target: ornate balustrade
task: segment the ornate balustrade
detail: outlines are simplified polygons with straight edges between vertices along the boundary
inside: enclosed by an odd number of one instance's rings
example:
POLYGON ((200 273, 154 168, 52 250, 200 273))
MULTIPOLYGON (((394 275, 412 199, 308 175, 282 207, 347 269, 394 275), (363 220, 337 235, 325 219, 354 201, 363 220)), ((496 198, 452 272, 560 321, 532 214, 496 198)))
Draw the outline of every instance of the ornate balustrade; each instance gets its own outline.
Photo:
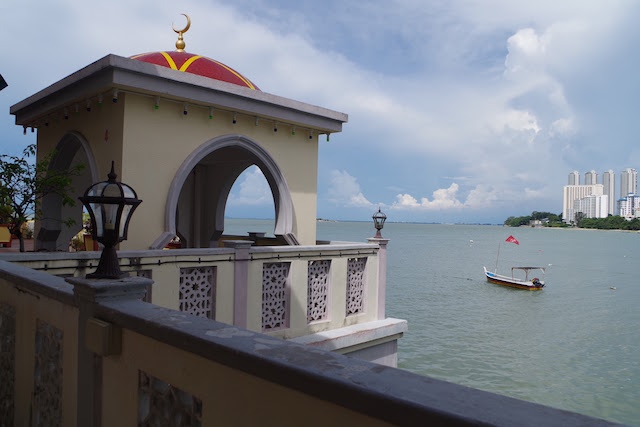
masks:
MULTIPOLYGON (((359 351, 361 358, 395 366, 397 347, 396 342, 406 329, 406 321, 384 319, 380 305, 384 306, 384 295, 381 291, 379 253, 384 250, 376 243, 355 243, 323 244, 311 246, 254 246, 255 242, 246 240, 224 240, 221 248, 166 250, 119 251, 121 269, 133 275, 152 279, 155 283, 147 292, 145 300, 154 304, 245 328, 284 339, 299 339, 310 345, 345 353, 359 351), (365 347, 378 347, 370 356, 361 352, 365 347), (332 331, 332 338, 327 338, 328 331, 332 331), (368 325, 364 329, 357 325, 368 325)), ((30 268, 63 277, 81 277, 93 271, 98 262, 100 252, 3 254, 1 258, 30 268)))

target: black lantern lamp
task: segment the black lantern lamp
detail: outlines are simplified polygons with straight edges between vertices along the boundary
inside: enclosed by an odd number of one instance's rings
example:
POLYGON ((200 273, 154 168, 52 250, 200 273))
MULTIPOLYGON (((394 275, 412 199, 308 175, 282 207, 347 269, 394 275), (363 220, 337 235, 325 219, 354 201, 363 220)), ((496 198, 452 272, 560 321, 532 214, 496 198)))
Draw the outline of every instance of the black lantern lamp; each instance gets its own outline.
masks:
POLYGON ((79 198, 88 211, 91 219, 93 238, 104 245, 98 266, 95 272, 86 276, 87 278, 106 279, 117 279, 128 276, 128 273, 123 273, 120 269, 115 246, 120 242, 127 239, 128 226, 133 212, 142 201, 138 199, 134 190, 129 186, 116 180, 117 176, 114 171, 114 162, 112 161, 111 170, 108 176, 108 181, 99 182, 88 188, 83 197, 79 198))
POLYGON ((377 231, 375 238, 382 238, 381 231, 387 218, 385 214, 381 212, 380 207, 378 211, 373 216, 374 225, 377 231))

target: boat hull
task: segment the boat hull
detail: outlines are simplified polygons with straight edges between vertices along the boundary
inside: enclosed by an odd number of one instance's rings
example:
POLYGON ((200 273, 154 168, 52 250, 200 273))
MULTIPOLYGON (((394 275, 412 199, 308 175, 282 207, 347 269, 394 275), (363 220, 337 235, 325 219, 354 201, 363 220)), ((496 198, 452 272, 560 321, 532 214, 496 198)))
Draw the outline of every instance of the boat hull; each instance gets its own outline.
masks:
POLYGON ((540 282, 539 281, 540 285, 534 285, 532 281, 526 281, 508 277, 500 275, 487 271, 485 267, 485 275, 488 282, 495 284, 509 287, 519 289, 535 291, 542 290, 544 286, 544 282, 540 282))

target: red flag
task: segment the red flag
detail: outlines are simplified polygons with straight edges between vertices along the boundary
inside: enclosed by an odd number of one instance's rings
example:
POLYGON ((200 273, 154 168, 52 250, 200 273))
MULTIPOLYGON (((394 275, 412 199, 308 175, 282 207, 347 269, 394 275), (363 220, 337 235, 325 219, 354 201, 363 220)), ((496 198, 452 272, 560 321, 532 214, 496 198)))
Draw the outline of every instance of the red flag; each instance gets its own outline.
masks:
POLYGON ((517 245, 519 245, 519 241, 514 237, 511 234, 506 240, 506 242, 515 243, 517 245))

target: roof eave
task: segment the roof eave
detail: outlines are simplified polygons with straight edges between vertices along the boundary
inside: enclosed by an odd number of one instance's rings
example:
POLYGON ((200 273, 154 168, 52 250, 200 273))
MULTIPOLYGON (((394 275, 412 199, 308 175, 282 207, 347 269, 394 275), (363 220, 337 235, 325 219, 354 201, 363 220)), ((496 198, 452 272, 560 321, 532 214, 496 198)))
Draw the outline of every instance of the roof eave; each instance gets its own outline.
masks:
POLYGON ((31 96, 17 103, 10 108, 10 113, 16 116, 16 125, 27 126, 57 110, 113 89, 125 90, 136 93, 161 96, 179 101, 218 108, 309 128, 321 133, 341 132, 343 123, 348 122, 348 116, 343 113, 240 86, 115 55, 107 55, 31 96))

